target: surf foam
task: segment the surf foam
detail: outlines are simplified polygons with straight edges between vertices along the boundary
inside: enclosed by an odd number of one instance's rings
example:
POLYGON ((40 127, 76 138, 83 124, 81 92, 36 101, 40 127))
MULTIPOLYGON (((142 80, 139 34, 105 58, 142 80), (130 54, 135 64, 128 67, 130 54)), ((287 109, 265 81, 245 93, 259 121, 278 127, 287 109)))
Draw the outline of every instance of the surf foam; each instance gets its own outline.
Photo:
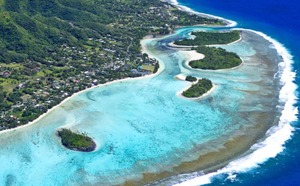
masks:
POLYGON ((290 123, 297 120, 298 109, 294 106, 296 102, 297 98, 295 94, 296 92, 297 86, 294 82, 296 73, 292 71, 293 57, 289 52, 283 45, 274 39, 267 35, 258 31, 248 30, 253 32, 261 36, 272 43, 274 48, 277 50, 278 54, 282 57, 282 61, 278 63, 279 70, 277 75, 280 79, 281 87, 279 98, 279 103, 278 107, 282 109, 282 111, 278 125, 271 128, 267 131, 265 140, 261 142, 256 143, 251 147, 252 153, 246 156, 237 159, 231 162, 223 168, 215 172, 208 174, 199 176, 182 182, 174 185, 179 186, 191 186, 202 185, 211 183, 213 177, 215 177, 218 175, 227 175, 229 179, 235 179, 237 173, 242 173, 254 169, 258 167, 269 159, 275 157, 285 149, 284 144, 292 137, 294 129, 290 123))
POLYGON ((164 0, 164 1, 176 6, 181 10, 184 11, 189 12, 193 14, 199 15, 205 17, 219 19, 225 21, 227 23, 226 27, 233 27, 237 26, 237 22, 236 22, 232 20, 226 19, 222 17, 217 16, 209 14, 203 13, 198 12, 186 6, 180 5, 177 0, 164 0))

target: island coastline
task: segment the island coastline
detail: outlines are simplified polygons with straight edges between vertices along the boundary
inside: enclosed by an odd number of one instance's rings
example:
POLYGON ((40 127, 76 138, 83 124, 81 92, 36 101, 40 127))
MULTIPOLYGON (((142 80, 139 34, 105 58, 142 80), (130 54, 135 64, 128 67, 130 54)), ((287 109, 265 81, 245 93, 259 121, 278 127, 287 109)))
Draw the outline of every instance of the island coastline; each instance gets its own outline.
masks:
POLYGON ((204 58, 206 56, 204 55, 199 53, 194 50, 190 50, 192 51, 180 51, 181 53, 185 53, 187 55, 192 56, 190 57, 186 60, 184 64, 189 68, 194 70, 201 71, 225 71, 232 70, 242 67, 244 65, 244 61, 243 58, 240 57, 240 58, 242 62, 242 63, 237 66, 231 68, 221 69, 212 70, 210 69, 200 69, 194 68, 189 65, 190 62, 194 60, 200 60, 204 58))
MULTIPOLYGON (((173 42, 169 43, 168 46, 175 48, 180 48, 178 49, 183 48, 190 48, 197 47, 200 45, 195 45, 191 46, 193 45, 188 46, 184 45, 177 45, 173 42)), ((230 43, 225 44, 221 44, 205 45, 206 46, 224 46, 234 44, 240 42, 242 39, 242 34, 240 35, 241 37, 239 39, 230 43)))
MULTIPOLYGON (((68 97, 62 101, 57 105, 48 110, 36 119, 32 121, 27 124, 19 126, 14 128, 1 130, 0 133, 1 134, 10 132, 15 131, 19 129, 26 128, 29 126, 33 125, 39 121, 46 116, 46 115, 60 107, 62 105, 70 100, 75 97, 85 92, 87 92, 95 88, 97 88, 107 86, 116 83, 121 83, 125 81, 135 80, 139 80, 147 78, 150 78, 159 75, 164 69, 164 65, 158 59, 159 65, 158 72, 147 75, 146 75, 139 77, 129 77, 121 79, 115 80, 94 86, 88 88, 75 93, 68 97)), ((153 36, 151 35, 147 35, 139 42, 142 43, 143 41, 151 39, 158 39, 166 36, 157 37, 153 38, 153 36)), ((148 53, 150 58, 154 58, 154 56, 149 52, 147 52, 147 49, 141 44, 141 53, 148 53)))
POLYGON ((226 27, 232 27, 237 26, 237 22, 236 22, 232 20, 226 19, 222 17, 213 15, 200 12, 198 12, 186 6, 181 5, 176 1, 178 0, 164 0, 162 1, 167 2, 173 5, 177 6, 178 9, 182 11, 184 11, 201 16, 209 18, 212 18, 219 19, 225 22, 226 23, 228 23, 224 26, 226 27))
POLYGON ((192 84, 183 90, 177 93, 176 95, 179 97, 191 100, 200 100, 204 98, 205 98, 210 95, 216 90, 217 86, 218 85, 212 84, 212 88, 210 89, 205 93, 198 97, 191 97, 193 98, 186 97, 182 95, 184 91, 188 90, 193 84, 194 83, 190 83, 192 84))
POLYGON ((157 72, 155 73, 139 77, 128 77, 123 79, 115 80, 102 84, 96 85, 75 93, 65 99, 57 105, 48 110, 36 119, 32 121, 27 124, 19 126, 14 128, 1 130, 0 133, 1 134, 2 134, 19 130, 19 129, 26 128, 33 125, 45 117, 46 115, 60 107, 67 102, 77 96, 85 92, 87 92, 95 88, 103 87, 116 83, 121 83, 125 81, 138 80, 140 80, 146 78, 150 78, 155 76, 161 73, 162 70, 163 72, 163 67, 160 66, 157 72))
MULTIPOLYGON (((225 174, 231 171, 237 172, 241 171, 248 170, 264 162, 270 158, 275 156, 283 150, 283 146, 293 135, 292 131, 294 130, 292 126, 290 126, 290 122, 297 120, 295 117, 290 116, 285 112, 288 112, 294 115, 298 113, 295 107, 292 106, 295 102, 296 97, 294 93, 297 86, 293 82, 294 73, 291 68, 293 62, 292 57, 284 46, 274 39, 267 35, 263 33, 256 31, 248 29, 239 29, 252 32, 262 37, 273 45, 279 55, 283 58, 281 62, 277 64, 279 68, 278 74, 280 74, 280 80, 283 85, 279 93, 279 102, 284 103, 282 110, 280 113, 280 118, 274 122, 274 124, 269 127, 265 126, 261 129, 261 133, 258 137, 259 141, 254 140, 252 145, 250 144, 248 150, 246 147, 244 152, 235 157, 208 169, 203 169, 203 174, 195 177, 191 174, 186 181, 177 182, 176 186, 181 185, 207 184, 211 183, 211 178, 219 174, 225 174), (256 153, 264 153, 260 158, 258 159, 254 159, 250 158, 256 153), (274 153, 274 144, 269 140, 276 140, 280 139, 276 145, 276 149, 274 153), (239 168, 241 161, 245 161, 245 165, 239 168), (282 63, 286 63, 286 65, 282 66, 282 63), (287 133, 283 134, 284 130, 287 133), (270 151, 269 153, 265 153, 264 152, 270 151), (291 89, 291 91, 287 90, 291 89), (266 131, 265 133, 262 131, 266 131)), ((244 138, 240 138, 241 141, 250 136, 245 135, 244 138)))
POLYGON ((97 147, 97 145, 95 141, 85 133, 73 132, 73 131, 69 129, 64 128, 62 129, 57 131, 57 135, 61 140, 61 144, 66 148, 75 151, 86 152, 90 152, 95 151, 95 150, 97 147))
MULTIPOLYGON (((45 113, 40 116, 35 120, 25 125, 20 126, 15 128, 3 130, 4 131, 0 131, 0 134, 5 133, 10 131, 14 131, 18 129, 32 125, 41 119, 47 114, 59 107, 70 99, 82 93, 90 90, 97 87, 100 87, 109 85, 113 83, 123 82, 123 81, 140 79, 152 77, 158 74, 163 70, 163 65, 162 67, 160 62, 160 67, 158 72, 157 73, 141 77, 135 78, 127 78, 113 81, 102 84, 92 87, 89 88, 76 93, 62 101, 62 102, 50 109, 45 113)), ((247 149, 248 147, 248 151, 245 152, 245 148, 242 152, 243 152, 241 155, 241 150, 239 150, 235 154, 240 156, 238 156, 232 157, 234 156, 227 157, 227 160, 224 160, 220 163, 214 166, 209 166, 203 167, 205 173, 212 172, 218 170, 218 169, 223 167, 231 161, 237 157, 248 155, 252 152, 249 147, 250 147, 254 144, 248 144, 247 149)), ((200 54, 195 51, 180 51, 183 52, 187 52, 186 54, 190 55, 186 61, 187 67, 189 62, 189 60, 196 58, 198 59, 205 56, 200 54), (197 54, 193 53, 196 52, 197 54)), ((247 138, 246 134, 245 136, 241 135, 242 136, 235 136, 235 138, 230 140, 225 144, 224 145, 225 147, 232 146, 236 145, 239 141, 240 140, 245 140, 244 137, 247 138)), ((214 159, 215 155, 209 154, 203 158, 212 161, 217 159, 218 158, 214 159)), ((145 176, 145 180, 152 181, 157 179, 149 179, 153 177, 151 175, 146 173, 143 175, 145 176)), ((192 163, 189 162, 184 165, 180 165, 184 167, 189 166, 193 167, 192 163)), ((226 153, 227 148, 220 148, 220 152, 222 152, 226 153)), ((208 95, 215 89, 215 84, 212 89, 208 92, 207 91, 208 95)), ((252 139, 252 142, 256 143, 257 135, 256 138, 252 139)), ((125 185, 132 185, 129 180, 129 182, 125 183, 125 185)), ((244 61, 243 63, 236 67, 232 68, 233 69, 237 68, 242 65, 243 65, 244 61)), ((146 49, 144 48, 143 47, 142 51, 147 53, 146 49)), ((182 172, 178 170, 182 168, 182 167, 178 169, 177 173, 182 173, 182 172)), ((223 154, 223 158, 227 156, 223 154)), ((264 128, 264 125, 260 127, 264 128)), ((261 135, 265 137, 265 134, 261 135)), ((202 70, 200 69, 194 69, 197 70, 202 70)), ((192 167, 190 170, 193 171, 192 167)), ((200 161, 203 163, 203 160, 200 161)), ((196 98, 194 99, 198 99, 200 98, 196 98)), ((152 55, 149 56, 153 57, 152 55)), ((201 97, 204 96, 203 94, 201 97)), ((158 175, 160 174, 159 172, 158 175)))
MULTIPOLYGON (((208 154, 203 157, 191 162, 184 163, 173 169, 178 170, 178 175, 184 175, 188 172, 193 172, 197 170, 203 170, 202 175, 196 177, 191 173, 190 179, 186 177, 187 181, 179 181, 179 186, 181 182, 186 185, 202 183, 203 180, 208 180, 220 172, 226 172, 232 169, 225 167, 232 162, 239 161, 245 157, 245 159, 260 149, 252 148, 257 145, 261 145, 278 135, 281 130, 287 130, 288 134, 281 138, 280 142, 278 145, 277 153, 280 153, 282 145, 288 140, 289 140, 292 135, 293 128, 288 124, 296 119, 288 116, 284 113, 288 110, 292 113, 296 114, 298 113, 291 104, 295 103, 296 96, 293 94, 297 87, 293 82, 294 73, 291 68, 292 61, 291 56, 285 48, 277 41, 263 33, 248 29, 238 29, 255 33, 263 38, 273 44, 278 54, 282 56, 283 60, 281 63, 287 63, 287 67, 278 71, 281 75, 280 81, 285 85, 281 87, 280 95, 292 95, 287 99, 285 96, 278 98, 285 103, 279 119, 275 120, 271 126, 265 126, 262 124, 257 125, 256 129, 252 127, 247 133, 254 131, 256 131, 257 136, 250 136, 246 134, 235 136, 225 143, 223 147, 219 149, 219 154, 225 153, 222 155, 217 155, 218 153, 213 154, 208 154), (208 160, 213 161, 212 159, 220 163, 218 163, 212 166, 204 166, 203 163, 208 160), (247 144, 247 145, 238 150, 234 146, 241 143, 247 144), (191 167, 195 166, 194 164, 198 164, 199 162, 203 165, 193 170, 191 167), (231 151, 234 155, 227 156, 227 151, 231 151), (190 171, 186 171, 186 165, 190 167, 190 171), (289 86, 293 91, 286 92, 289 86), (237 151, 230 149, 230 150, 226 148, 235 148, 237 151), (217 160, 222 157, 222 162, 217 160), (286 118, 289 122, 287 123, 284 121, 286 118), (181 170, 185 170, 182 173, 181 170)), ((165 178, 166 174, 170 176, 175 175, 165 172, 158 174, 144 174, 144 183, 148 183, 154 180, 158 181, 152 183, 155 185, 157 184, 168 183, 165 179, 159 182, 157 177, 165 178)), ((265 159, 253 160, 256 165, 266 161, 267 157, 265 159)), ((216 70, 219 71, 230 70, 238 68, 244 65, 244 60, 241 58, 243 62, 238 66, 231 69, 216 70)), ((127 186, 136 185, 134 181, 128 181, 125 185, 127 186)), ((272 144, 267 144, 264 148, 271 150, 272 144)), ((188 61, 190 60, 186 60, 187 66, 189 66, 188 61)), ((188 53, 191 51, 179 51, 188 53)), ((202 184, 205 184, 211 183, 209 181, 202 184)), ((274 66, 281 66, 280 63, 274 66)), ((242 41, 242 38, 238 41, 237 42, 242 41)), ((177 182, 169 182, 173 184, 177 182)), ((194 69, 197 70, 203 71, 200 69, 194 69)), ((269 154, 264 155, 269 157, 269 154)), ((178 79, 182 80, 182 77, 178 79)), ((252 159, 248 160, 252 162, 252 159)), ((235 167, 231 168, 235 170, 235 167)))

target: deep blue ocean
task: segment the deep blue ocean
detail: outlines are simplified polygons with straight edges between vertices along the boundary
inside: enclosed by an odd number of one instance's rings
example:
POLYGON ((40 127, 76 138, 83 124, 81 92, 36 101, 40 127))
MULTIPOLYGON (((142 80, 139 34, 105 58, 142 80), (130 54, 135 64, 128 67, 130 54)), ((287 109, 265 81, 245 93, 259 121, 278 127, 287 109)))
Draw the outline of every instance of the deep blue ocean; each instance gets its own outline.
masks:
POLYGON ((202 183, 214 186, 224 185, 261 186, 295 186, 300 185, 300 128, 299 115, 295 115, 300 102, 295 100, 295 94, 299 97, 294 84, 300 85, 300 77, 297 72, 300 68, 300 35, 298 31, 300 27, 300 4, 293 0, 180 0, 180 3, 197 11, 226 18, 238 22, 237 28, 253 29, 260 32, 243 31, 244 41, 222 47, 237 53, 245 62, 239 69, 224 71, 201 71, 189 68, 186 62, 196 54, 190 51, 178 51, 169 46, 169 42, 189 36, 190 31, 224 29, 219 27, 210 28, 205 26, 180 28, 174 34, 160 38, 144 39, 141 43, 144 52, 160 61, 161 67, 158 74, 143 78, 122 80, 87 90, 68 99, 34 123, 21 128, 0 133, 0 185, 35 186, 118 185, 128 180, 140 180, 143 174, 167 171, 183 163, 198 159, 200 153, 207 154, 216 150, 233 135, 240 136, 247 134, 252 135, 251 127, 279 120, 278 125, 271 127, 265 138, 255 144, 251 152, 242 158, 238 157, 223 168, 213 173, 205 174, 201 171, 172 176, 158 182, 157 185, 169 185, 194 186, 202 183), (97 149, 89 154, 65 149, 56 133, 62 128, 69 128, 75 131, 82 131, 94 139, 97 144, 97 149), (193 101, 180 97, 181 91, 191 84, 180 80, 188 74, 200 78, 209 78, 217 86, 207 98, 193 101), (279 114, 278 118, 262 118, 271 115, 279 114), (293 70, 290 69, 291 55, 293 56, 293 70), (278 68, 274 67, 274 63, 278 63, 278 68), (274 71, 278 71, 273 79, 274 71), (274 105, 278 105, 278 109, 274 109, 274 105))
MULTIPOLYGON (((292 55, 294 63, 293 68, 296 73, 300 68, 300 13, 300 2, 295 0, 253 0, 249 1, 241 0, 182 0, 178 1, 181 5, 189 7, 197 11, 222 17, 238 22, 237 28, 246 28, 256 30, 262 32, 278 41, 285 46, 292 55)), ((300 123, 298 118, 298 121, 291 124, 295 129, 294 134, 290 140, 285 144, 285 148, 283 152, 272 158, 257 168, 247 172, 238 174, 234 180, 215 179, 211 185, 296 185, 300 185, 300 130, 299 132, 300 123)), ((295 79, 295 83, 299 86, 300 84, 300 78, 298 72, 295 79)), ((295 106, 299 106, 299 100, 295 106)), ((299 97, 297 92, 296 95, 299 97)))

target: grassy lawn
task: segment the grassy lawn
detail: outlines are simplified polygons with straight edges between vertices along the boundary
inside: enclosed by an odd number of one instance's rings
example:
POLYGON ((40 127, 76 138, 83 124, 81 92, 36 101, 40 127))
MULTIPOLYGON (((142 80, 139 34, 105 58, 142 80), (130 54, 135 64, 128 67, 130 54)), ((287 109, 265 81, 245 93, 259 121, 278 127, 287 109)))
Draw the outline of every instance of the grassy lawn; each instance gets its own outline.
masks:
POLYGON ((147 70, 153 72, 155 67, 156 66, 150 65, 142 65, 142 68, 143 70, 147 70))
POLYGON ((4 63, 0 63, 0 66, 3 67, 11 68, 16 69, 22 69, 25 67, 21 64, 15 63, 10 63, 8 64, 4 63))
POLYGON ((19 82, 17 80, 11 79, 0 78, 0 86, 2 86, 4 91, 7 92, 12 92, 13 88, 19 84, 19 82))

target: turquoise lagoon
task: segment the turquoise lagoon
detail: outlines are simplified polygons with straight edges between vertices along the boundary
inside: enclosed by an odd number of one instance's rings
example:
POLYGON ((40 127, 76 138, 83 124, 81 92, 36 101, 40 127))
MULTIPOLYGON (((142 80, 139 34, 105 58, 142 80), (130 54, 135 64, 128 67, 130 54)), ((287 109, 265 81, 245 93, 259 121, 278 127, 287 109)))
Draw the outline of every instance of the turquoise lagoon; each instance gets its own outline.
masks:
POLYGON ((186 57, 181 52, 168 46, 168 43, 183 37, 189 37, 189 33, 193 30, 220 30, 224 28, 186 27, 177 30, 174 34, 156 39, 146 39, 141 42, 146 49, 147 53, 160 61, 161 69, 157 75, 144 78, 124 80, 87 90, 73 97, 50 112, 38 121, 31 125, 11 131, 5 132, 0 135, 0 185, 93 185, 105 185, 120 184, 129 179, 141 179, 143 173, 153 173, 165 171, 172 171, 172 168, 179 165, 183 162, 195 160, 209 152, 224 148, 224 144, 235 136, 242 135, 258 125, 263 125, 265 130, 251 134, 257 139, 263 137, 267 129, 278 122, 278 116, 280 112, 278 105, 279 80, 276 74, 278 70, 277 63, 280 59, 271 43, 256 34, 249 31, 243 31, 243 40, 234 44, 221 46, 227 50, 237 52, 244 61, 243 65, 235 69, 211 71, 194 70, 185 65, 186 57), (97 148, 94 152, 88 153, 72 151, 62 146, 55 132, 60 128, 65 127, 85 132, 97 142, 97 148), (174 78, 180 74, 208 78, 216 85, 216 89, 207 97, 197 100, 190 100, 176 95, 191 84, 174 78))

